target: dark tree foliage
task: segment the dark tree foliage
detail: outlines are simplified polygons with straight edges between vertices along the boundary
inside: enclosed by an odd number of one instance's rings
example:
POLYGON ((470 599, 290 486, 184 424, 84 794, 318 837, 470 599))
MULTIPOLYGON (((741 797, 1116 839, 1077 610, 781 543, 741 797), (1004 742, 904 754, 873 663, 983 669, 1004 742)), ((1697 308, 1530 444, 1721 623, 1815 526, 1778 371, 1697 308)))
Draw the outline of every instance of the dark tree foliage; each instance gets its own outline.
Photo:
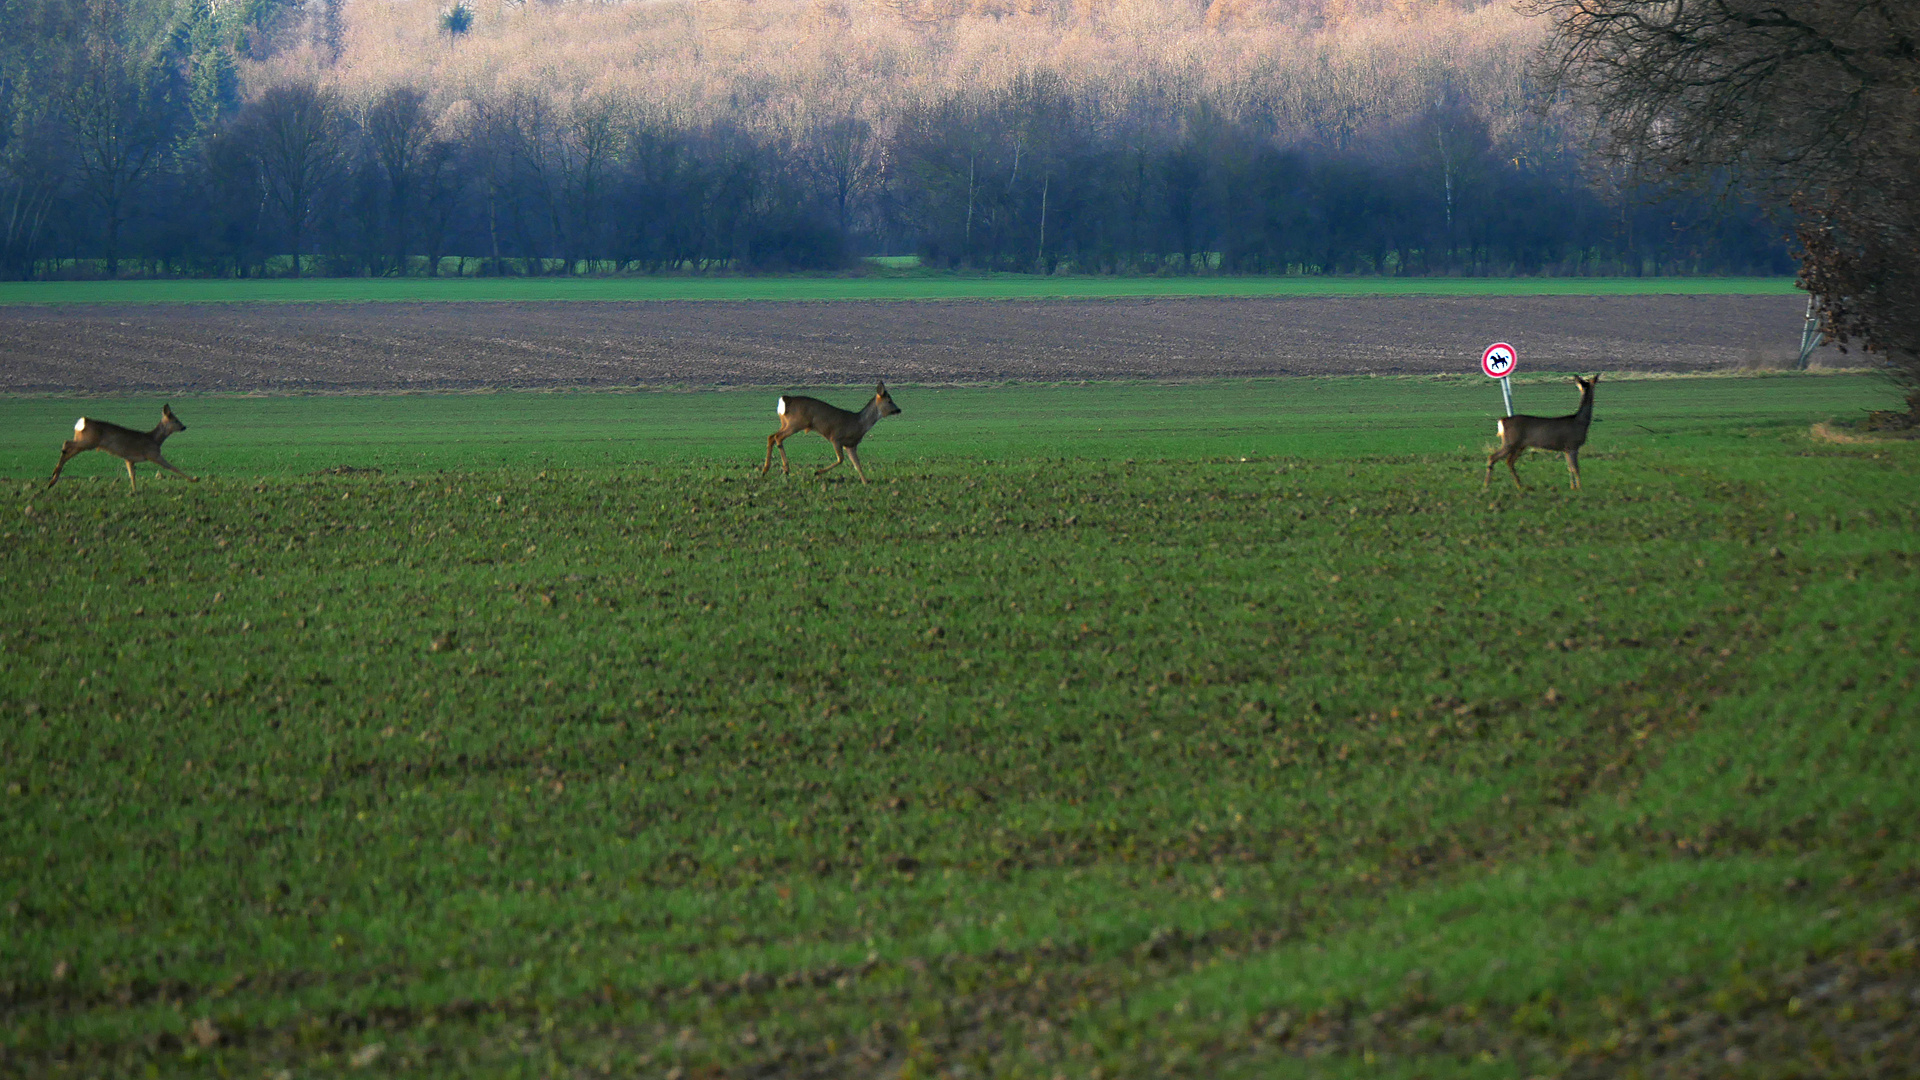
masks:
POLYGON ((1828 332, 1840 341, 1858 340, 1907 391, 1911 415, 1920 415, 1920 213, 1920 6, 1908 0, 1535 0, 1534 7, 1554 20, 1556 32, 1548 57, 1554 79, 1594 109, 1607 135, 1607 153, 1637 175, 1740 183, 1793 219, 1802 254, 1802 283, 1815 297, 1828 332))
POLYGON ((453 5, 441 15, 440 24, 443 31, 455 40, 471 31, 474 18, 473 10, 468 4, 461 2, 453 5))
POLYGON ((1801 281, 1821 302, 1826 330, 1841 344, 1857 339, 1868 352, 1885 358, 1887 369, 1904 390, 1908 411, 1898 426, 1920 425, 1920 178, 1911 173, 1883 178, 1883 186, 1855 202, 1835 201, 1805 210, 1798 235, 1804 251, 1801 281))

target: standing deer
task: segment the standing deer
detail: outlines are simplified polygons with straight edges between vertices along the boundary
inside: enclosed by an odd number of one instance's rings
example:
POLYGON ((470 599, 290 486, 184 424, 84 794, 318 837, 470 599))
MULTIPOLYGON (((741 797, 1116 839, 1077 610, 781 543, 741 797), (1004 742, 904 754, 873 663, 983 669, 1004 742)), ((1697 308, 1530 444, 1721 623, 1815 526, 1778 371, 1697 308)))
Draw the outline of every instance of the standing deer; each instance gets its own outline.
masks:
POLYGON ((775 448, 780 452, 784 475, 789 474, 788 460, 784 450, 784 441, 796 433, 813 430, 826 438, 836 449, 836 461, 817 470, 820 474, 838 466, 844 458, 850 458, 854 468, 863 483, 868 482, 858 460, 856 446, 882 417, 898 414, 902 411, 892 400, 884 384, 876 385, 873 397, 859 413, 850 412, 810 397, 798 396, 780 396, 776 412, 780 419, 780 429, 767 438, 767 453, 762 472, 763 477, 769 469, 775 448))
POLYGON ((137 462, 151 462, 191 480, 195 479, 167 461, 161 453, 161 444, 172 434, 186 430, 186 426, 178 420, 169 406, 163 405, 161 423, 149 432, 142 432, 82 416, 75 422, 73 438, 64 443, 61 456, 47 487, 51 488, 58 480, 65 465, 72 457, 87 450, 101 449, 125 461, 131 491, 135 490, 133 465, 137 462))
POLYGON ((1593 409, 1593 389, 1601 376, 1597 374, 1590 380, 1574 377, 1581 391, 1580 403, 1575 413, 1563 417, 1510 416, 1497 420, 1497 430, 1502 446, 1489 457, 1483 490, 1489 486, 1495 463, 1505 458, 1517 488, 1524 490, 1515 466, 1516 459, 1528 449, 1559 451, 1565 453, 1571 474, 1571 487, 1577 491, 1581 486, 1578 464, 1578 452, 1586 440, 1593 409))

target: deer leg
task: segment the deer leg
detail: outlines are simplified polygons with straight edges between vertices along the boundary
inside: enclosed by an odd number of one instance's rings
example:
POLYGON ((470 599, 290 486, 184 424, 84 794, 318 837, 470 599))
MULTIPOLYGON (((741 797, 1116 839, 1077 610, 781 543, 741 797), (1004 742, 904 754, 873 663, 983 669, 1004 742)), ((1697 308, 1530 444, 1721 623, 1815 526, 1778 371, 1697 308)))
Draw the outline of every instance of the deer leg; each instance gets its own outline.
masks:
POLYGON ((1483 484, 1483 490, 1486 490, 1490 485, 1491 478, 1496 464, 1505 452, 1504 446, 1501 450, 1497 451, 1490 456, 1487 462, 1485 477, 1483 484))
POLYGON ((845 456, 845 448, 835 444, 836 458, 830 465, 817 469, 816 475, 820 475, 835 468, 841 464, 845 456))
POLYGON ((185 478, 192 483, 196 478, 186 473, 170 463, 162 456, 156 453, 153 459, 153 462, 170 471, 185 478))
POLYGON ((137 490, 137 486, 135 482, 134 463, 130 460, 125 460, 125 466, 129 477, 130 489, 130 494, 137 490))
POLYGON ((767 461, 763 468, 763 477, 769 468, 774 449, 778 447, 783 467, 783 475, 791 475, 788 460, 784 450, 784 441, 792 433, 783 429, 774 433, 768 437, 767 461))
POLYGON ((857 474, 860 478, 863 484, 868 483, 860 464, 854 447, 850 446, 846 448, 846 452, 857 474))
POLYGON ((63 444, 62 453, 47 487, 50 489, 58 480, 65 465, 71 458, 84 451, 84 448, 80 447, 73 441, 68 441, 63 444))
POLYGON ((1577 460, 1577 449, 1567 451, 1566 455, 1571 475, 1571 486, 1573 490, 1581 490, 1580 475, 1577 460))
POLYGON ((1506 461, 1512 474, 1517 489, 1524 491, 1524 485, 1519 478, 1515 462, 1520 454, 1519 450, 1507 456, 1506 461))

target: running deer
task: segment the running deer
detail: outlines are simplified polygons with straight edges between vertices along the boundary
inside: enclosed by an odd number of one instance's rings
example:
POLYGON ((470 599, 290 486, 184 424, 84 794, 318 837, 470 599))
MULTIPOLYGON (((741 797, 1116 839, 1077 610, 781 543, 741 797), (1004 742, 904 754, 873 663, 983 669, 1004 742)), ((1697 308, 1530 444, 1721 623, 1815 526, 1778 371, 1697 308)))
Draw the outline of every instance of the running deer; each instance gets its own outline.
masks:
POLYGON ((1597 374, 1590 380, 1574 377, 1582 395, 1576 413, 1563 417, 1509 416, 1496 421, 1501 447, 1489 457, 1483 489, 1489 486, 1495 464, 1502 459, 1506 461, 1517 487, 1524 490, 1515 466, 1516 459, 1529 448, 1564 452, 1571 474, 1571 487, 1576 490, 1581 488, 1577 454, 1586 440, 1593 412, 1593 389, 1601 376, 1597 374))
POLYGON ((784 476, 790 473, 783 443, 788 438, 803 431, 814 431, 826 438, 837 450, 834 462, 817 470, 820 474, 838 466, 844 458, 849 458, 863 483, 868 482, 857 458, 856 446, 881 418, 898 414, 902 411, 892 400, 884 384, 876 384, 874 396, 859 413, 850 412, 813 398, 801 396, 780 396, 776 412, 780 419, 780 429, 768 437, 766 458, 761 475, 767 475, 776 448, 780 453, 784 476))
POLYGON ((125 461, 131 492, 134 488, 134 466, 136 462, 151 462, 180 475, 194 479, 167 461, 161 453, 161 444, 172 434, 186 430, 186 426, 176 418, 170 407, 163 405, 161 423, 149 432, 142 432, 82 416, 75 422, 73 438, 64 443, 61 456, 47 487, 51 488, 58 480, 65 465, 73 456, 88 450, 101 449, 125 461))

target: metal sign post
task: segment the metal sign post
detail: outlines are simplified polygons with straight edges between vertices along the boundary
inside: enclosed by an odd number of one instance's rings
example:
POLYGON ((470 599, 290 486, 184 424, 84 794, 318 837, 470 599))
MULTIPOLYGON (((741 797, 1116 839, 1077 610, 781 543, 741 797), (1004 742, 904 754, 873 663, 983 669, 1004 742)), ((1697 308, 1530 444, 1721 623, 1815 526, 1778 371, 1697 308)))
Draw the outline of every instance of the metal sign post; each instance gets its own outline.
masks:
POLYGON ((1511 344, 1499 342, 1487 347, 1483 354, 1482 361, 1483 372, 1489 377, 1499 381, 1507 416, 1514 416, 1510 383, 1507 377, 1517 368, 1517 352, 1511 344))

